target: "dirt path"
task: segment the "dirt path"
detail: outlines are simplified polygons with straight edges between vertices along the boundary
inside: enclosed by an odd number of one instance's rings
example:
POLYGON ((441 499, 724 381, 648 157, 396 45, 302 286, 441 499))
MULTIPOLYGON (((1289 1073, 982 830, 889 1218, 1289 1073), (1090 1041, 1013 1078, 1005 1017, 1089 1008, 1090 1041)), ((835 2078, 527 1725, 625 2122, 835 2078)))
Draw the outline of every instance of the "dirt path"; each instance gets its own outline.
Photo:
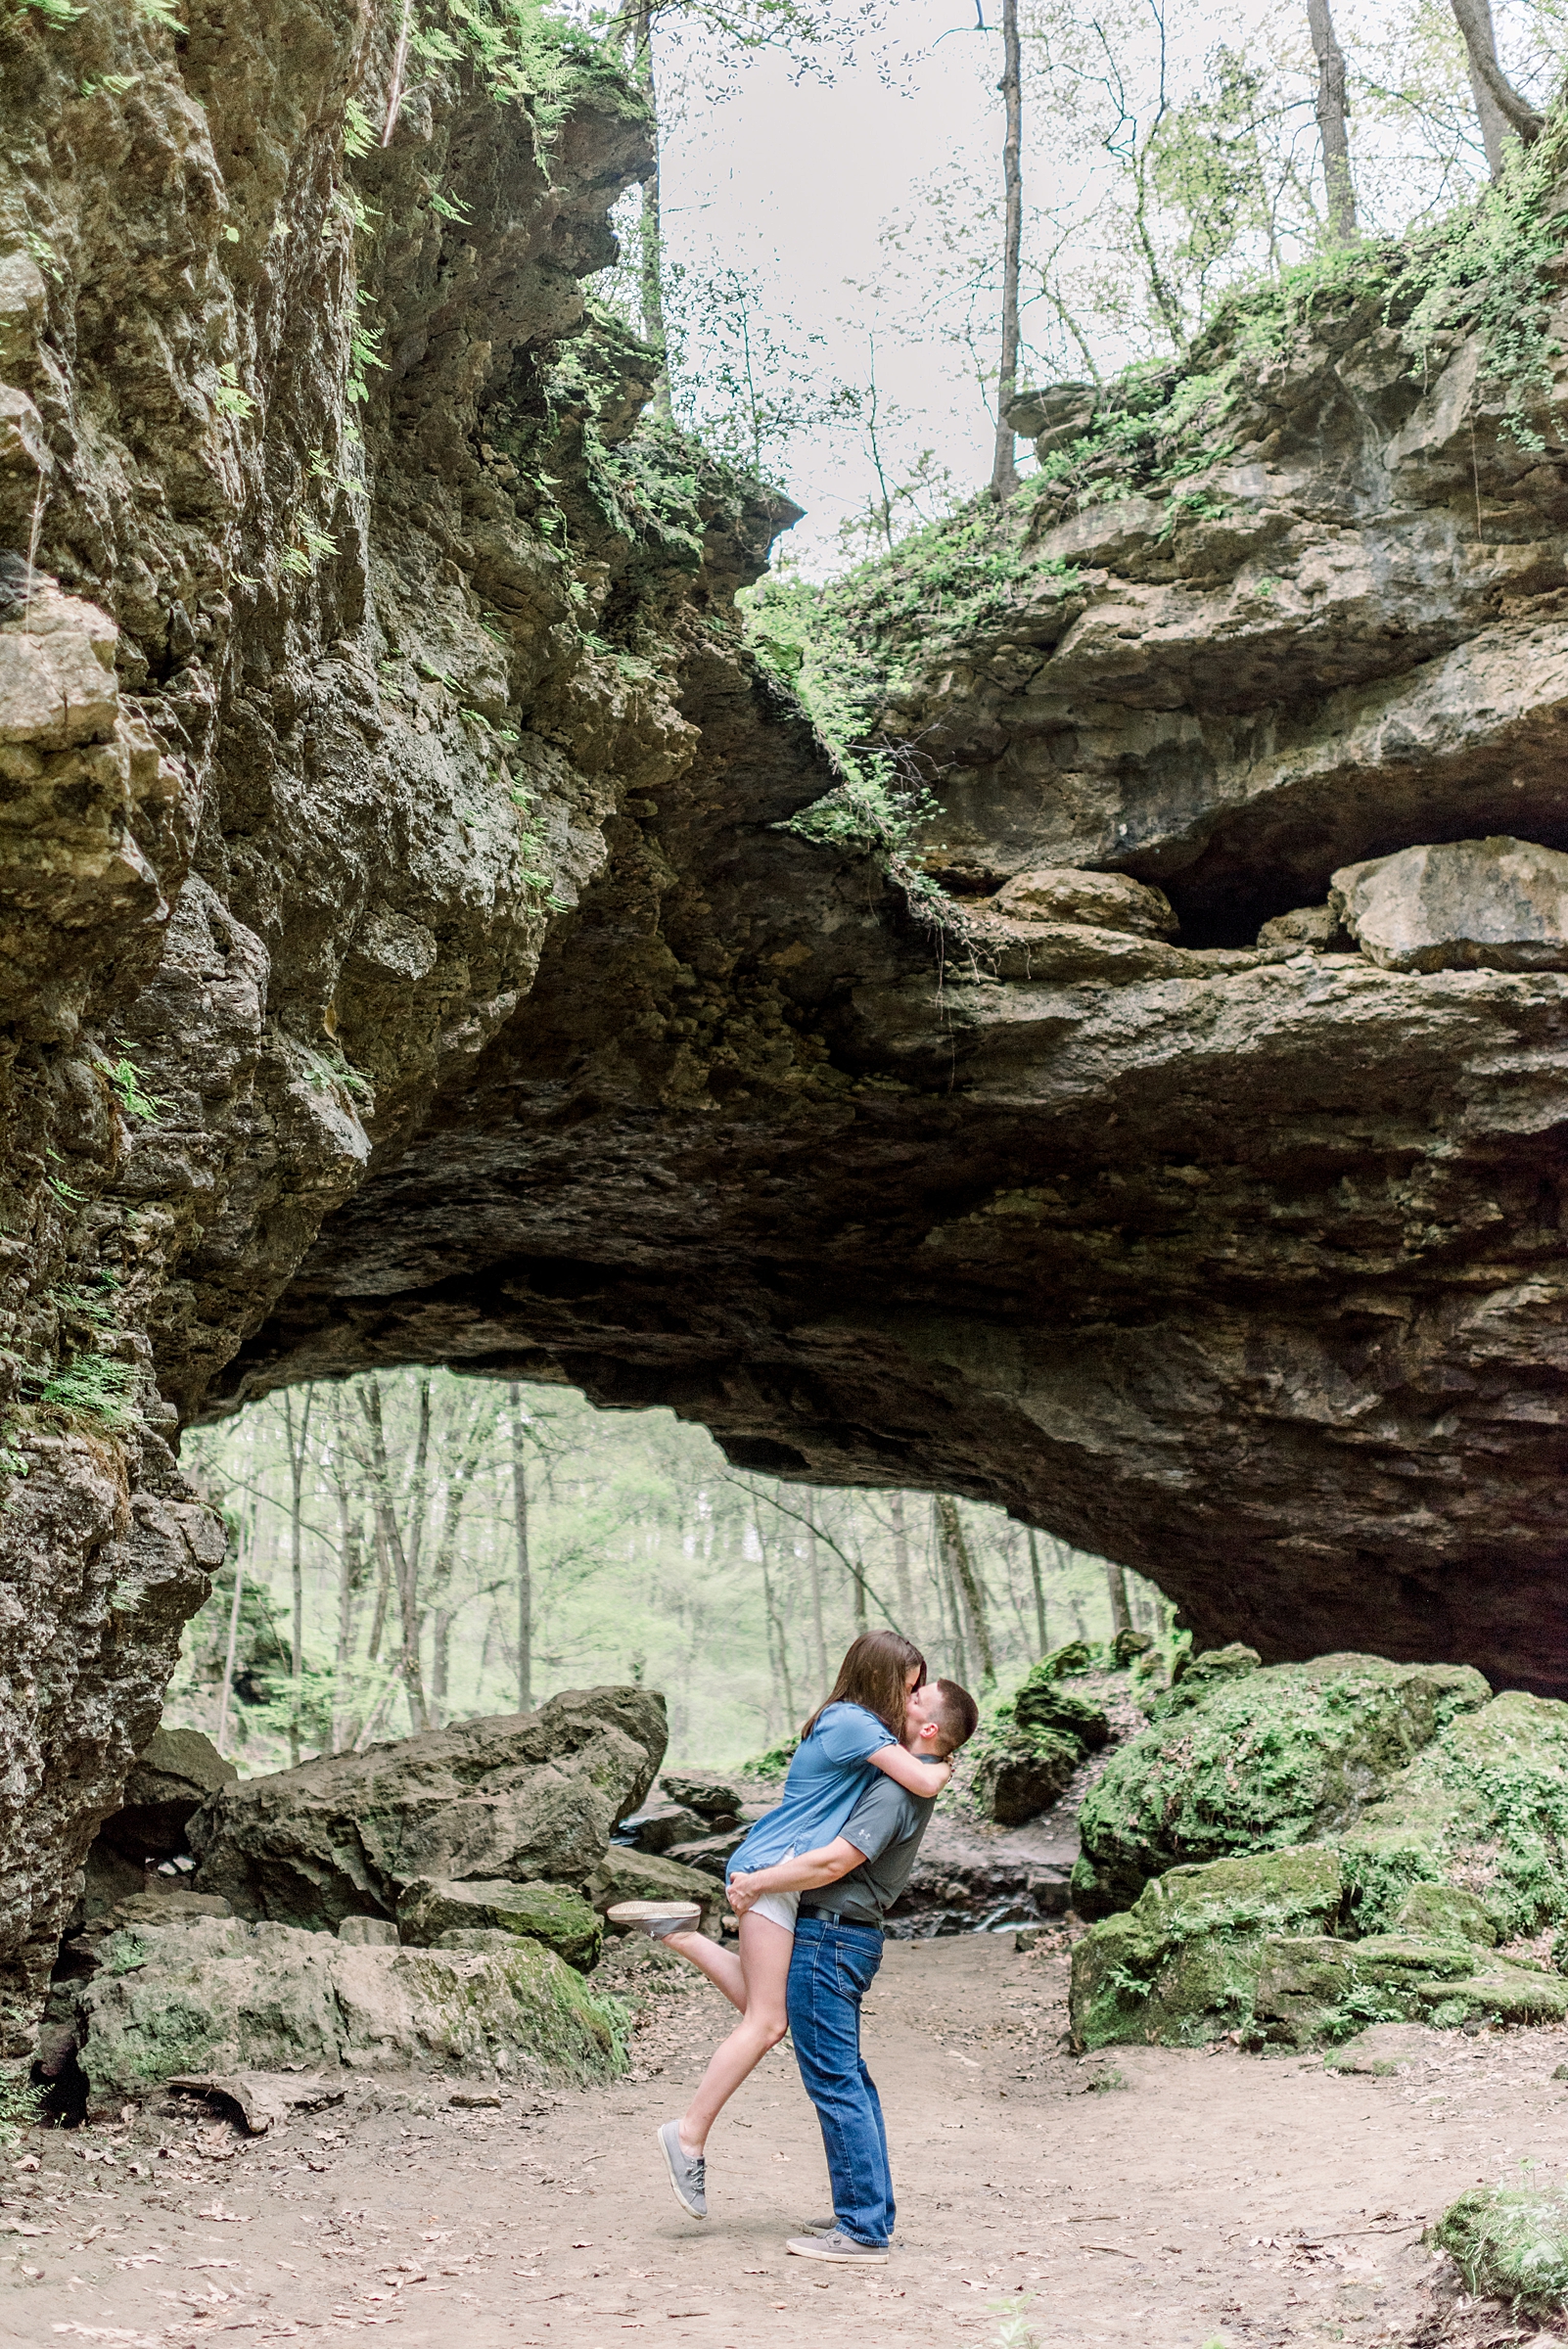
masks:
POLYGON ((1394 2077, 1336 2076, 1314 2061, 1146 2050, 1077 2061, 1061 2050, 1066 1958, 1050 1948, 1020 1958, 1005 1934, 892 1945, 868 2008, 867 2047, 884 2095, 901 2191, 899 2245, 886 2270, 845 2273, 783 2256, 782 2237, 825 2206, 820 2140, 786 2047, 766 2063, 711 2146, 711 2222, 686 2220, 669 2195, 651 2134, 679 2103, 728 2009, 669 1958, 623 1950, 612 1962, 629 1986, 656 1989, 631 2078, 606 2090, 544 2096, 509 2092, 499 2108, 454 2109, 445 2088, 352 2090, 347 2104, 245 2143, 224 2124, 153 2113, 117 2127, 36 2134, 3 2199, 0 2337, 30 2349, 87 2340, 179 2349, 219 2337, 241 2344, 374 2328, 410 2349, 616 2349, 636 2334, 703 2349, 788 2349, 863 2329, 883 2349, 927 2349, 935 2339, 996 2345, 1007 2308, 1023 2308, 1039 2348, 1200 2349, 1327 2341, 1471 2346, 1532 2336, 1494 2308, 1464 2308, 1451 2269, 1420 2247, 1420 2224, 1470 2184, 1568 2168, 1568 2086, 1552 2080, 1568 2031, 1429 2036, 1417 2067, 1394 2077))

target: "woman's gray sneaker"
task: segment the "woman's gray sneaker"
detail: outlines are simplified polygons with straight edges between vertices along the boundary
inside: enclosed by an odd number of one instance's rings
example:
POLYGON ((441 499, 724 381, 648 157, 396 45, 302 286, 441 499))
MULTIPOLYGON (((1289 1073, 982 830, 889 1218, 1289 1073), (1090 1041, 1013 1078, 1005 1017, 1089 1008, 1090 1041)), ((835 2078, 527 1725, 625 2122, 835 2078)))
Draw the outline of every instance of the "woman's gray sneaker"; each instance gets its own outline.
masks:
POLYGON ((697 1903, 670 1900, 663 1902, 645 1901, 630 1901, 615 1905, 606 1911, 606 1919, 610 1924, 631 1930, 641 1930, 656 1939, 663 1939, 672 1933, 689 1931, 700 1923, 701 1910, 697 1903))
POLYGON ((678 2202, 693 2217, 704 2220, 708 2214, 705 2189, 705 2158, 687 2154, 680 2142, 678 2120, 671 2120, 658 2129, 658 2140, 666 2159, 672 2189, 678 2202))
POLYGON ((786 2249, 789 2254, 845 2264, 888 2264, 888 2248, 864 2245, 836 2230, 828 2234, 812 2234, 787 2239, 786 2249))

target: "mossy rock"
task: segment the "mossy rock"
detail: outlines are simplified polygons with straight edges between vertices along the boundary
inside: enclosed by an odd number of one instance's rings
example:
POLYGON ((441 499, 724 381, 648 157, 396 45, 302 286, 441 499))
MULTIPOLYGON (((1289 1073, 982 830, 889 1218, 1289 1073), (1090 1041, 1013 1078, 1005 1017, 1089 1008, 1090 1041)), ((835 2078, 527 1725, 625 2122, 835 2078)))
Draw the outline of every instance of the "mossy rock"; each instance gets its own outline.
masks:
POLYGON ((1392 1923, 1395 1932, 1431 1938, 1456 1939, 1487 1947, 1496 1945, 1498 1933, 1481 1900, 1465 1887, 1449 1884, 1420 1883, 1407 1893, 1392 1923))
POLYGON ((1343 2041, 1376 2022, 1412 2021, 1449 2029, 1473 2020, 1515 2025, 1568 2019, 1568 1984, 1560 1976, 1507 1960, 1459 1938, 1386 1933, 1358 1940, 1277 1936, 1267 1942, 1247 2043, 1296 2047, 1343 2041))
POLYGON ((1084 1752, 1100 1750, 1109 1740, 1109 1723, 1104 1710, 1088 1699, 1061 1685, 1057 1680, 1043 1676, 1043 1667, 1038 1665, 1026 1677, 1012 1699, 1013 1719, 1019 1729, 1033 1733, 1047 1732, 1076 1742, 1084 1752))
POLYGON ((624 2067, 620 2010, 592 1995, 577 1973, 534 1941, 512 1937, 507 1949, 478 1952, 362 1946, 282 1925, 200 1918, 183 1925, 109 1936, 110 1964, 75 1988, 74 2025, 84 2067, 96 2095, 135 2095, 178 2073, 296 2068, 417 2070, 454 2076, 577 2082, 608 2079, 624 2067))
MULTIPOLYGON (((1481 1675, 1465 1667, 1400 1665, 1362 1655, 1332 1655, 1305 1664, 1203 1674, 1201 1657, 1149 1727, 1116 1753, 1081 1811, 1083 1856, 1072 1880, 1075 1903, 1084 1914, 1099 1915, 1136 1900, 1146 1883, 1174 1866, 1297 1845, 1346 1830, 1457 1717, 1486 1706, 1491 1691, 1481 1675)), ((1434 1862, 1403 1872, 1400 1897, 1421 1876, 1436 1880, 1444 1870, 1434 1862)))
POLYGON ((1216 1649, 1204 1650, 1180 1660, 1174 1678, 1174 1685, 1167 1702, 1169 1709, 1178 1709, 1200 1700, 1222 1682, 1246 1677, 1262 1669, 1262 1658, 1257 1650, 1239 1641, 1216 1649))
POLYGON ((1461 1711, 1339 1838, 1351 1888, 1353 1917, 1363 1931, 1391 1926, 1415 1885, 1454 1883, 1474 1893, 1501 1941, 1529 1935, 1568 1914, 1568 1704, 1510 1690, 1479 1709, 1461 1711))
POLYGON ((530 1939, 548 1949, 581 1973, 591 1970, 601 1952, 604 1928, 600 1918, 583 1895, 568 1887, 544 1882, 515 1884, 505 1880, 456 1881, 421 1878, 409 1885, 398 1902, 397 1928, 404 1945, 433 1946, 450 1931, 467 1928, 500 1931, 530 1939))
POLYGON ((1089 1642, 1080 1639, 1067 1643, 1049 1652, 1033 1667, 1028 1677, 1030 1681, 1052 1681, 1088 1673, 1093 1667, 1093 1650, 1089 1642))
POLYGON ((1307 1847, 1172 1870, 1148 1884, 1132 1910, 1095 1925, 1074 1950, 1070 2010, 1074 2043, 1081 2048, 1129 2043, 1187 2046, 1205 2043, 1250 2025, 1268 1939, 1280 1930, 1323 1934, 1339 1914, 1344 1891, 1336 1855, 1325 1847, 1307 1847))
POLYGON ((1043 1729, 1029 1734, 1015 1733, 996 1742, 982 1758, 975 1775, 975 1789, 986 1815, 1002 1826, 1018 1825, 1049 1807, 1068 1784, 1083 1758, 1084 1748, 1077 1740, 1043 1729))
POLYGON ((1477 2297, 1499 2300, 1513 2310, 1541 2317, 1559 2311, 1568 2299, 1568 2201, 1558 2194, 1530 2188, 1476 2188, 1458 2198, 1429 2232, 1427 2240, 1453 2256, 1468 2292, 1477 2297))

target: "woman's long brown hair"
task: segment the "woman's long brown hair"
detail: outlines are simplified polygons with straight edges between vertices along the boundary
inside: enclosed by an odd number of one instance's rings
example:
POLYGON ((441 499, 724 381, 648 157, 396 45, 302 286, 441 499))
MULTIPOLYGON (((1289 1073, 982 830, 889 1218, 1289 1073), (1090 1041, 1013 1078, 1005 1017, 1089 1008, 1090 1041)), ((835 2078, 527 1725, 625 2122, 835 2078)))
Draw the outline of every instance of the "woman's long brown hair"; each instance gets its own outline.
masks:
POLYGON ((918 1648, 895 1631, 878 1629, 858 1635, 845 1654, 832 1691, 806 1722, 800 1735, 806 1739, 829 1705, 846 1702, 856 1704, 875 1715, 899 1739, 903 1735, 908 1676, 911 1669, 918 1673, 917 1686, 926 1680, 926 1662, 918 1648))

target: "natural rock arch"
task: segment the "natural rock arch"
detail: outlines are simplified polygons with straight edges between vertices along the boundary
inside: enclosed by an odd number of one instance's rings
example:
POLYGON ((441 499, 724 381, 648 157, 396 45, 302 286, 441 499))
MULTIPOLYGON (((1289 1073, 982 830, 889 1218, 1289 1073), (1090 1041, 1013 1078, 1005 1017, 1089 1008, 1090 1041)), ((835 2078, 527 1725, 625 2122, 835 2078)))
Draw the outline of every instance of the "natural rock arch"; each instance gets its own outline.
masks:
MULTIPOLYGON (((1468 1662, 1544 1691, 1568 1686, 1562 1574, 1562 976, 1553 970, 1400 972, 1301 944, 1179 946, 1101 926, 929 916, 869 854, 827 852, 776 827, 835 781, 807 723, 742 649, 730 607, 784 510, 653 434, 626 451, 648 357, 608 325, 583 338, 579 280, 609 258, 608 206, 648 164, 637 101, 581 59, 552 146, 464 65, 427 86, 346 176, 346 106, 385 113, 392 41, 310 0, 267 19, 193 6, 188 35, 94 2, 71 32, 9 23, 1 104, 50 268, 21 248, 0 263, 0 499, 13 548, 0 634, 6 789, 0 891, 5 1620, 11 1771, 0 1796, 0 1934, 20 2031, 71 1899, 71 1871, 154 1724, 178 1633, 222 1543, 173 1456, 178 1424, 287 1380, 401 1359, 578 1381, 601 1403, 672 1403, 754 1465, 974 1493, 1148 1571, 1205 1637, 1243 1635, 1272 1659, 1337 1646, 1468 1662)), ((1200 941, 1322 898, 1337 864, 1397 848, 1503 831, 1557 842, 1565 497, 1552 401, 1540 399, 1545 457, 1510 442, 1466 341, 1424 382, 1366 304, 1320 310, 1258 376, 1256 415, 1182 528, 1144 495, 1050 521, 1005 613, 960 642, 922 617, 886 725, 939 763, 945 878, 975 898, 1042 864, 1115 869, 1162 886, 1200 941)))

